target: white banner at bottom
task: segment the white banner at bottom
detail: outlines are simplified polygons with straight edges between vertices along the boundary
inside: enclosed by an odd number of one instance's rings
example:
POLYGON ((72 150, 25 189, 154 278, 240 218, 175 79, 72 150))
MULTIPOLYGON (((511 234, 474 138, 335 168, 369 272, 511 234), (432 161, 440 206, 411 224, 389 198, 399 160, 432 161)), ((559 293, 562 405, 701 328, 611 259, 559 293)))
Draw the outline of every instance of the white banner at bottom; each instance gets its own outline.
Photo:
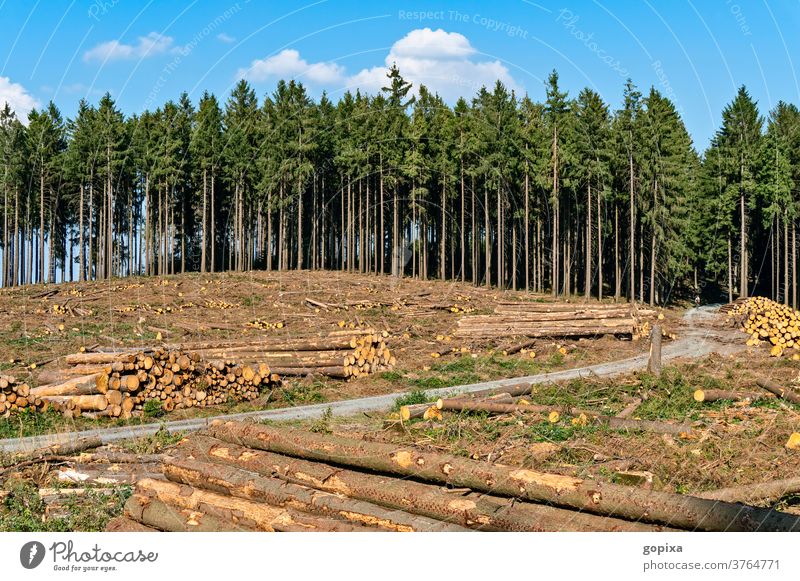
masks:
POLYGON ((140 581, 170 579, 175 581, 265 579, 385 580, 417 578, 422 579, 572 579, 611 575, 617 581, 632 579, 742 579, 779 580, 800 578, 799 536, 791 533, 427 533, 406 534, 400 533, 220 533, 0 533, 0 580, 77 579, 135 580, 140 581))

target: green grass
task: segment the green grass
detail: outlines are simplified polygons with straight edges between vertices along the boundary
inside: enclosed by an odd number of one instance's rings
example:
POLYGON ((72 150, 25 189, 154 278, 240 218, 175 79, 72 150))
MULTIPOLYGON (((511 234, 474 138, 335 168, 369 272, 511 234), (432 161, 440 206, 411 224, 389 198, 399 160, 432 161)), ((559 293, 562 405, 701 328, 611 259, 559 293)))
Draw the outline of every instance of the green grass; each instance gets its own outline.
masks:
POLYGON ((9 493, 0 506, 0 531, 31 532, 62 532, 81 531, 88 532, 104 530, 109 520, 122 514, 124 505, 133 490, 130 486, 119 487, 110 495, 92 491, 83 496, 74 495, 66 499, 64 506, 67 516, 44 520, 45 505, 38 493, 38 488, 30 481, 11 480, 5 484, 9 493))
POLYGON ((185 432, 176 432, 170 433, 163 425, 157 432, 151 435, 131 440, 124 440, 120 444, 125 450, 135 454, 157 454, 179 442, 185 436, 185 432))
POLYGON ((395 400, 393 408, 396 411, 404 406, 421 404, 429 402, 433 400, 427 396, 424 390, 416 389, 402 395, 395 400))
POLYGON ((315 381, 310 384, 301 384, 289 386, 280 390, 283 400, 290 405, 297 405, 323 402, 325 399, 321 390, 325 387, 323 382, 315 381))
POLYGON ((20 412, 9 417, 0 419, 0 439, 13 438, 32 436, 55 431, 60 427, 64 425, 64 420, 63 415, 52 410, 44 412, 37 412, 25 409, 20 412))

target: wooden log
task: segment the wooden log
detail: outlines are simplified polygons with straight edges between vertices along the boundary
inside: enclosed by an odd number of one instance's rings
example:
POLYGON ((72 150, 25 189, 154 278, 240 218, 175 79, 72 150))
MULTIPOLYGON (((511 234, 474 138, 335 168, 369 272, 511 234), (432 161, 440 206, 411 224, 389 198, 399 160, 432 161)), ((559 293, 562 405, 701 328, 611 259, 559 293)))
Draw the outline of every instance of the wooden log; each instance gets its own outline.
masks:
POLYGON ((107 532, 158 532, 158 529, 147 526, 128 517, 124 516, 119 516, 111 519, 107 524, 105 530, 107 532))
POLYGON ((734 391, 717 389, 699 389, 694 391, 693 396, 694 400, 698 402, 713 402, 723 400, 741 401, 746 400, 754 401, 768 397, 768 395, 763 393, 734 391))
POLYGON ((616 415, 617 418, 628 418, 633 415, 643 402, 642 398, 634 398, 631 402, 626 405, 627 406, 616 415))
POLYGON ((254 531, 254 529, 239 525, 204 513, 200 511, 172 507, 155 498, 134 493, 125 504, 125 516, 149 527, 165 531, 178 532, 221 532, 254 531))
POLYGON ((97 386, 97 381, 101 373, 95 373, 87 375, 75 377, 64 381, 60 383, 40 386, 32 389, 31 393, 39 397, 44 396, 81 395, 93 395, 98 393, 97 386))
POLYGON ((122 401, 123 397, 122 392, 114 390, 110 390, 105 394, 108 404, 113 405, 120 405, 122 401))
POLYGON ((732 502, 748 503, 775 502, 789 494, 795 494, 800 492, 800 477, 791 478, 757 483, 733 487, 728 487, 700 493, 695 495, 702 498, 732 502))
POLYGON ((76 396, 70 396, 70 397, 76 408, 85 411, 104 411, 108 405, 108 402, 105 395, 78 395, 76 396))
POLYGON ((24 454, 18 454, 14 456, 14 461, 15 465, 28 461, 41 459, 50 456, 65 456, 79 453, 90 449, 97 448, 103 445, 102 440, 98 437, 87 437, 60 444, 56 444, 34 450, 24 454))
POLYGON ((660 491, 654 491, 539 472, 522 468, 495 465, 446 454, 421 451, 417 449, 376 442, 366 442, 338 436, 317 434, 262 425, 227 422, 209 426, 209 435, 232 443, 307 459, 340 464, 391 474, 396 474, 495 494, 551 504, 629 520, 651 522, 688 530, 747 531, 800 531, 800 517, 769 510, 703 499, 660 491))
POLYGON ((497 531, 643 531, 663 530, 658 527, 540 505, 515 501, 499 497, 473 493, 454 494, 434 485, 355 471, 230 444, 200 435, 195 435, 180 443, 175 452, 182 457, 204 458, 268 476, 272 476, 325 491, 375 503, 388 508, 406 511, 478 530, 497 531))
POLYGON ((118 351, 120 352, 98 353, 78 353, 65 356, 65 362, 69 365, 100 364, 106 364, 110 365, 117 361, 124 362, 133 362, 135 355, 135 351, 118 351))
POLYGON ((372 503, 323 492, 277 479, 265 477, 249 471, 222 464, 208 463, 187 459, 176 459, 164 465, 164 473, 170 481, 186 484, 220 493, 281 507, 291 507, 307 512, 342 518, 349 522, 360 525, 367 524, 388 530, 399 532, 426 531, 454 531, 467 530, 462 527, 399 511, 387 509, 372 503))
POLYGON ((794 404, 800 404, 800 394, 793 391, 791 389, 785 388, 776 383, 766 379, 757 379, 756 382, 759 386, 775 395, 779 398, 784 399, 794 404))
POLYGON ((272 366, 271 371, 281 376, 294 376, 317 375, 322 375, 335 378, 344 379, 350 376, 350 375, 343 366, 339 367, 294 367, 272 366))
POLYGON ((61 383, 70 379, 70 378, 98 373, 111 373, 110 366, 100 365, 77 365, 57 370, 42 370, 36 377, 37 384, 41 386, 56 383, 61 383))
POLYGON ((83 464, 77 463, 70 467, 62 467, 56 471, 57 479, 61 482, 77 483, 85 485, 91 484, 104 485, 111 485, 134 484, 145 478, 151 478, 164 479, 160 471, 160 466, 155 464, 83 464))
MULTIPOLYGON (((190 510, 196 510, 228 522, 251 529, 271 532, 290 530, 320 530, 319 522, 313 527, 311 518, 294 518, 301 513, 284 508, 276 507, 267 504, 219 494, 181 484, 165 481, 145 479, 137 483, 136 492, 157 498, 167 505, 190 510)), ((324 530, 353 530, 352 525, 343 521, 337 522, 344 527, 338 528, 333 519, 326 519, 324 530)), ((359 530, 369 530, 359 526, 359 530)))

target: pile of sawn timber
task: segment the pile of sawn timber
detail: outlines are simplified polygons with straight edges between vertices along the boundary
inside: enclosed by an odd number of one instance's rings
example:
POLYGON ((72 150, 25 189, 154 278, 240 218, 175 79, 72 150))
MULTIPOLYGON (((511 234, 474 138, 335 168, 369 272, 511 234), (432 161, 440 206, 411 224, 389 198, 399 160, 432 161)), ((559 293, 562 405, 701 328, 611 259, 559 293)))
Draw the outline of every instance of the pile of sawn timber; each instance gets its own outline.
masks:
POLYGON ((255 339, 186 343, 176 346, 194 351, 205 359, 229 358, 247 364, 266 363, 274 373, 284 376, 320 375, 343 379, 362 376, 389 369, 394 366, 396 362, 385 342, 388 332, 380 333, 372 329, 344 329, 321 336, 289 337, 282 338, 260 337, 255 339))
POLYGON ((639 336, 643 318, 653 316, 655 311, 638 308, 633 304, 589 304, 583 305, 560 303, 528 302, 509 302, 498 304, 493 314, 466 316, 459 319, 454 335, 465 338, 522 337, 576 337, 599 336, 607 334, 631 337, 639 336))
POLYGON ((30 392, 30 388, 27 383, 18 381, 16 377, 8 375, 0 375, 0 417, 8 417, 13 413, 27 409, 32 409, 36 410, 40 409, 45 405, 43 401, 35 396, 31 396, 30 392))
POLYGON ((197 352, 175 349, 156 348, 141 351, 78 353, 64 357, 69 368, 39 373, 39 381, 51 382, 29 390, 32 395, 68 416, 81 416, 96 417, 105 416, 127 418, 144 408, 147 401, 158 400, 163 411, 195 407, 204 407, 230 401, 251 401, 259 396, 260 391, 278 382, 280 377, 264 364, 252 367, 227 360, 204 361, 197 352))
POLYGON ((167 480, 141 479, 125 507, 125 516, 111 522, 107 530, 224 531, 449 531, 477 530, 498 531, 634 531, 682 530, 732 531, 800 531, 800 517, 769 509, 595 481, 479 461, 423 449, 308 432, 303 430, 237 422, 217 423, 181 442, 161 467, 167 480))

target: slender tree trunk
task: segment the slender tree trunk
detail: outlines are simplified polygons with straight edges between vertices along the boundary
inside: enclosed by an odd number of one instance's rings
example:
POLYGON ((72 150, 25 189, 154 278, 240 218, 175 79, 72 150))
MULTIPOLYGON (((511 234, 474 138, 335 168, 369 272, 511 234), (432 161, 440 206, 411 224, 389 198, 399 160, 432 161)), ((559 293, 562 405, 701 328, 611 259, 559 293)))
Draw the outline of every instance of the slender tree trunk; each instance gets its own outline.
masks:
POLYGON ((528 165, 526 160, 524 183, 524 196, 525 194, 524 209, 525 214, 524 223, 524 244, 525 274, 525 290, 530 292, 530 267, 531 259, 529 242, 530 222, 529 195, 529 178, 528 165))
POLYGON ((629 258, 630 262, 629 269, 629 300, 635 302, 635 243, 636 221, 634 199, 634 178, 633 155, 629 151, 629 218, 630 222, 629 239, 629 258))
POLYGON ((208 172, 207 168, 203 168, 203 183, 202 198, 203 202, 202 209, 202 224, 201 229, 202 233, 201 244, 201 257, 200 272, 204 274, 206 271, 206 259, 207 237, 207 177, 208 172))
POLYGON ((614 228, 615 265, 614 267, 615 275, 615 302, 619 301, 621 297, 621 272, 620 259, 619 236, 619 208, 617 203, 615 200, 614 205, 615 216, 614 219, 615 223, 614 228))
MULTIPOLYGON (((748 297, 748 280, 749 276, 748 271, 747 240, 745 202, 745 194, 743 186, 740 185, 740 275, 740 296, 744 297, 748 297)), ((740 165, 740 176, 743 171, 740 165)))
POLYGON ((784 218, 783 222, 784 226, 784 284, 783 300, 784 304, 789 305, 789 287, 790 289, 789 280, 789 244, 787 212, 784 209, 784 218))
POLYGON ((491 285, 491 242, 490 237, 489 210, 488 187, 485 183, 484 186, 484 235, 485 257, 485 284, 488 289, 491 285))
POLYGON ((591 182, 587 187, 587 215, 585 231, 585 279, 584 288, 585 298, 588 300, 591 294, 592 267, 592 256, 593 252, 592 245, 592 197, 591 182))
POLYGON ((602 300, 603 296, 603 286, 604 282, 603 277, 603 251, 601 201, 601 197, 599 193, 596 195, 597 213, 596 211, 597 226, 597 258, 598 280, 598 300, 602 300))
POLYGON ((728 299, 729 303, 733 301, 733 278, 732 255, 732 243, 730 234, 729 233, 727 243, 728 241, 728 299))

